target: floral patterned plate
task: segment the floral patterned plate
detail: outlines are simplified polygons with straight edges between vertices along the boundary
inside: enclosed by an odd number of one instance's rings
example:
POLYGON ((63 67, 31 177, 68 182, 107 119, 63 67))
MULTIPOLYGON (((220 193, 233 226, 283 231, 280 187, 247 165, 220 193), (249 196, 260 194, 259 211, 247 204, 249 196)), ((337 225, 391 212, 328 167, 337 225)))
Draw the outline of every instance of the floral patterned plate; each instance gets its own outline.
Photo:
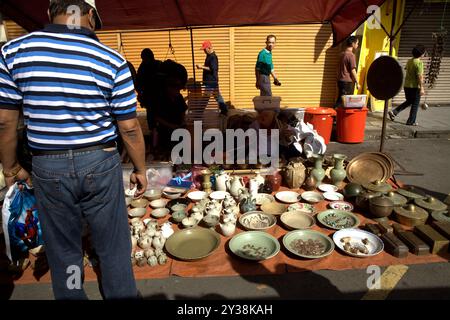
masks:
POLYGON ((288 211, 300 211, 313 215, 317 212, 313 205, 311 204, 300 203, 297 203, 293 204, 288 207, 288 211))
POLYGON ((330 203, 329 206, 332 209, 348 211, 353 211, 354 207, 351 203, 344 201, 334 201, 330 203))

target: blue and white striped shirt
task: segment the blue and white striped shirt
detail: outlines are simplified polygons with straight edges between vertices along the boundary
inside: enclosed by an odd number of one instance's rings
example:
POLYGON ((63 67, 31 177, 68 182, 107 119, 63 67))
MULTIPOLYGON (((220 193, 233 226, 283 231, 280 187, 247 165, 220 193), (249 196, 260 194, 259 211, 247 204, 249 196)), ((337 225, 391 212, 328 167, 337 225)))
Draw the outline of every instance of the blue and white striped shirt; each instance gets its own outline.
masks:
POLYGON ((29 144, 32 149, 60 150, 81 148, 115 140, 117 136, 114 120, 126 120, 136 117, 136 98, 132 78, 126 60, 118 53, 100 43, 94 33, 84 28, 71 30, 64 25, 47 25, 43 31, 35 32, 9 42, 2 47, 0 63, 0 108, 18 110, 23 106, 23 110, 29 144))

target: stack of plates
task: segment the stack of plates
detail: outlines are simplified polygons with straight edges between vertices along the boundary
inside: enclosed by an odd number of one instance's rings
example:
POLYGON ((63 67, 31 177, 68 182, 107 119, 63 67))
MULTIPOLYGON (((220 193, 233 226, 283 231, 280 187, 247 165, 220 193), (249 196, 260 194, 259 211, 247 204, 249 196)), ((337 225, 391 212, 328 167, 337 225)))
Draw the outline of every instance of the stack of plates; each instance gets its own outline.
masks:
POLYGON ((392 159, 386 154, 378 152, 367 152, 359 155, 351 160, 347 166, 347 177, 349 181, 363 185, 371 183, 378 180, 385 182, 393 176, 394 172, 394 164, 392 159))

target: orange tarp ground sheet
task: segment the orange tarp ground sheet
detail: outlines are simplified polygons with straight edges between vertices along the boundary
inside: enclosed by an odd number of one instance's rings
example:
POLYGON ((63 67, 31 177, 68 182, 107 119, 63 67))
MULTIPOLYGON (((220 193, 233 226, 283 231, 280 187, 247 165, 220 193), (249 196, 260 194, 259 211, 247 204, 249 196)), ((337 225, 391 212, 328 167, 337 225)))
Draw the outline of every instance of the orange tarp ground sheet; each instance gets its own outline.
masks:
MULTIPOLYGON (((317 270, 331 270, 364 269, 370 265, 386 266, 400 264, 418 264, 450 261, 450 254, 440 255, 417 256, 410 253, 406 258, 399 259, 385 252, 371 258, 357 258, 351 257, 336 249, 330 256, 320 259, 301 259, 291 254, 281 245, 281 251, 277 256, 262 262, 256 262, 244 260, 233 255, 228 248, 228 243, 231 237, 225 237, 221 235, 221 243, 218 249, 206 258, 198 261, 181 261, 169 256, 167 265, 152 267, 148 266, 142 267, 134 267, 135 276, 137 280, 157 278, 166 278, 172 275, 183 277, 201 277, 224 276, 251 275, 278 274, 317 270)), ((46 283, 51 281, 49 271, 38 280, 33 274, 33 270, 29 267, 19 279, 15 280, 15 284, 46 283)), ((282 245, 282 238, 289 231, 279 222, 267 232, 276 237, 282 245)), ((95 281, 97 277, 92 268, 85 267, 85 281, 95 281)), ((331 236, 335 232, 317 225, 312 228, 331 236)), ((323 201, 315 206, 318 212, 326 210, 328 201, 323 201)), ((362 226, 368 222, 375 223, 357 211, 356 215, 360 218, 362 226)), ((4 273, 0 278, 0 283, 5 281, 4 273)), ((151 209, 148 209, 146 217, 150 216, 151 209)), ((159 222, 164 222, 170 218, 166 217, 159 222)), ((238 225, 237 232, 243 232, 238 225)), ((173 225, 176 231, 178 226, 173 225)))

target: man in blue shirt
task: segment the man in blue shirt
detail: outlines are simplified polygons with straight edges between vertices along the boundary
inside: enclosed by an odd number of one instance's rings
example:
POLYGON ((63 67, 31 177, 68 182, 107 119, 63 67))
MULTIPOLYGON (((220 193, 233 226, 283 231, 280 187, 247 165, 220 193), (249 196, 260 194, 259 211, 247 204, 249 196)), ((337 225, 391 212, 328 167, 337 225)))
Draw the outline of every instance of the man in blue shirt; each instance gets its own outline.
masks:
POLYGON ((274 85, 280 86, 281 84, 276 76, 272 59, 272 50, 274 49, 276 42, 276 35, 268 35, 266 39, 266 47, 259 52, 255 69, 256 83, 256 88, 260 90, 260 96, 272 96, 270 76, 274 77, 274 85))
POLYGON ((137 186, 136 196, 141 196, 147 187, 144 138, 136 116, 136 99, 132 78, 126 60, 116 52, 100 43, 94 32, 102 24, 93 0, 50 0, 49 12, 50 23, 43 31, 34 32, 6 43, 0 50, 0 158, 8 187, 19 181, 30 181, 30 174, 20 166, 16 157, 18 114, 23 111, 28 141, 33 157, 32 175, 45 247, 51 273, 53 290, 56 299, 87 299, 86 295, 80 283, 83 277, 82 227, 84 219, 89 224, 93 245, 99 258, 101 275, 101 291, 105 299, 136 298, 138 294, 131 264, 131 244, 120 159, 115 142, 119 133, 135 168, 130 178, 131 187, 137 186), (81 15, 78 25, 70 24, 74 20, 69 10, 71 6, 77 6, 81 15))

